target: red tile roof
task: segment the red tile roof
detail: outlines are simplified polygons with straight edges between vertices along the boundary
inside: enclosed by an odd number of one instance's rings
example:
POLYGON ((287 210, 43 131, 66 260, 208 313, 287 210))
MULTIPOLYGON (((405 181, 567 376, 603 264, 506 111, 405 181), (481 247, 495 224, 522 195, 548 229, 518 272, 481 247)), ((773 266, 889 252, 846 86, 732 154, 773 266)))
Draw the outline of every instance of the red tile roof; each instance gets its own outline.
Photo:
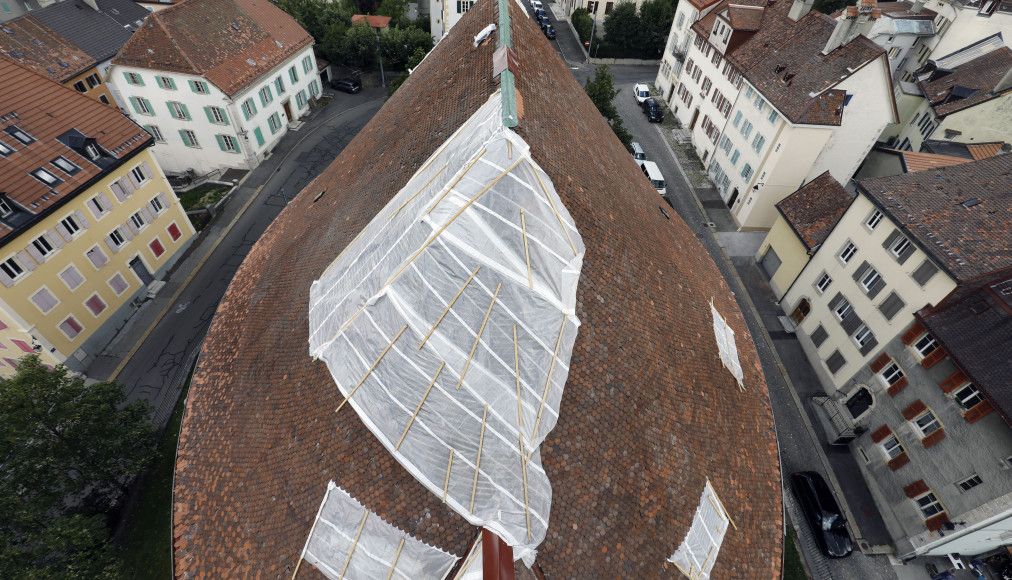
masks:
POLYGON ((995 142, 991 143, 967 144, 967 149, 975 160, 990 158, 998 154, 1005 145, 1005 142, 995 142))
MULTIPOLYGON (((61 203, 106 172, 55 138, 74 128, 88 137, 95 138, 100 146, 117 159, 122 159, 153 143, 149 135, 117 110, 85 96, 72 89, 44 77, 6 59, 0 58, 0 109, 5 112, 0 117, 0 142, 16 151, 13 155, 0 157, 0 190, 25 211, 36 216, 44 214, 48 208, 61 203), (49 163, 58 156, 63 156, 82 169, 73 175, 67 175, 49 163), (44 168, 63 181, 53 187, 47 186, 28 172, 44 168), (25 146, 3 130, 15 126, 36 140, 25 146)), ((0 242, 7 239, 4 235, 14 230, 0 230, 0 242)))
POLYGON ((957 281, 967 280, 1012 266, 1012 254, 1009 247, 1009 233, 1012 229, 1012 155, 1002 155, 984 160, 896 175, 858 181, 858 188, 886 213, 925 251, 957 281), (968 208, 963 202, 972 203, 968 208))
POLYGON ((758 30, 765 9, 760 6, 744 6, 732 4, 728 6, 728 18, 733 30, 752 31, 758 30))
POLYGON ((824 242, 853 200, 853 198, 827 171, 778 203, 776 207, 808 250, 813 250, 824 242))
MULTIPOLYGON (((837 23, 828 16, 813 10, 796 22, 786 16, 792 4, 789 0, 770 2, 764 0, 747 0, 734 3, 766 6, 758 31, 739 45, 731 49, 725 56, 764 97, 793 123, 839 126, 842 120, 843 91, 827 91, 855 72, 877 58, 886 59, 884 50, 863 35, 823 56, 822 52, 837 23)), ((693 31, 708 39, 717 13, 724 9, 722 5, 693 25, 693 31)), ((724 6, 731 4, 726 0, 724 6)))
POLYGON ((63 82, 74 77, 96 65, 96 61, 61 36, 38 21, 34 16, 28 14, 2 23, 2 34, 0 34, 0 54, 54 81, 63 82))
MULTIPOLYGON (((782 558, 782 487, 770 402, 753 342, 732 294, 709 255, 677 215, 668 220, 658 208, 659 198, 567 68, 516 2, 508 2, 518 73, 516 83, 526 109, 517 129, 570 211, 588 248, 577 292, 577 315, 581 321, 557 424, 539 450, 554 491, 551 520, 536 560, 549 577, 670 578, 675 569, 664 566, 689 529, 707 476, 739 528, 728 532, 717 558, 714 578, 779 578, 782 558), (708 304, 711 299, 735 331, 746 391, 720 363, 708 304)), ((462 556, 476 531, 407 473, 379 443, 350 406, 334 413, 339 394, 325 364, 309 358, 307 307, 310 285, 428 158, 499 87, 490 79, 495 41, 473 48, 473 36, 498 18, 497 3, 481 0, 468 12, 333 163, 292 202, 256 244, 235 277, 212 324, 190 392, 179 444, 174 493, 174 557, 176 576, 286 576, 294 568, 329 478, 387 521, 425 541, 462 556)))
POLYGON ((188 0, 151 14, 111 62, 120 65, 201 75, 230 96, 237 94, 282 62, 312 43, 313 39, 294 19, 266 0, 188 0))
POLYGON ((1012 86, 1006 87, 997 93, 992 91, 1012 68, 1012 49, 1005 46, 958 66, 955 71, 932 81, 919 83, 924 94, 938 116, 943 117, 1012 92, 1012 86))
POLYGON ((950 156, 930 153, 906 151, 902 150, 883 149, 886 151, 898 155, 902 158, 904 167, 907 172, 919 171, 932 168, 941 167, 970 162, 973 160, 960 157, 950 156))
POLYGON ((352 25, 357 24, 364 21, 367 22, 370 27, 377 28, 386 28, 391 20, 391 18, 386 16, 381 16, 356 14, 352 16, 352 25))

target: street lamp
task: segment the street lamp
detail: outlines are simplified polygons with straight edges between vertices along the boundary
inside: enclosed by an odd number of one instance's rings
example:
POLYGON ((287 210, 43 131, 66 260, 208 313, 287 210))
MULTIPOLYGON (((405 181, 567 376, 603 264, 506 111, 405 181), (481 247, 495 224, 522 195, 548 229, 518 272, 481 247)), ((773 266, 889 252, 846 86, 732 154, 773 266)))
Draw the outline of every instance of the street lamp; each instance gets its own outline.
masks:
POLYGON ((376 34, 377 46, 377 50, 379 57, 381 73, 381 86, 385 88, 385 75, 383 65, 382 53, 381 49, 380 40, 379 28, 375 28, 376 34))

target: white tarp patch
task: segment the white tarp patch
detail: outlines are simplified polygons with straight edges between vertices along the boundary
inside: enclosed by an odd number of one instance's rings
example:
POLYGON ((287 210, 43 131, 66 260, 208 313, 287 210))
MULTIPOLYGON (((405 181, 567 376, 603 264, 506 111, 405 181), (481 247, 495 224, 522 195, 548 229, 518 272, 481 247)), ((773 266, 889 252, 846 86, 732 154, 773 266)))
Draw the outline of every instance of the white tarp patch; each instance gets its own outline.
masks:
POLYGON ((743 381, 743 372, 739 360, 734 337, 734 332, 715 308, 712 303, 710 303, 713 320, 715 336, 719 351, 720 358, 724 366, 733 374, 740 388, 744 390, 743 381))
POLYGON ((675 553, 669 559, 684 575, 693 580, 709 579, 730 520, 708 480, 705 486, 691 526, 683 541, 675 553))
POLYGON ((576 289, 585 248, 572 220, 547 176, 531 158, 529 147, 517 134, 501 125, 501 98, 496 93, 440 148, 314 283, 310 293, 310 355, 325 361, 340 391, 336 401, 346 399, 377 438, 413 476, 472 524, 488 528, 514 548, 514 555, 532 565, 537 547, 545 537, 551 505, 551 485, 540 463, 539 445, 555 424, 579 322, 575 315, 576 289))

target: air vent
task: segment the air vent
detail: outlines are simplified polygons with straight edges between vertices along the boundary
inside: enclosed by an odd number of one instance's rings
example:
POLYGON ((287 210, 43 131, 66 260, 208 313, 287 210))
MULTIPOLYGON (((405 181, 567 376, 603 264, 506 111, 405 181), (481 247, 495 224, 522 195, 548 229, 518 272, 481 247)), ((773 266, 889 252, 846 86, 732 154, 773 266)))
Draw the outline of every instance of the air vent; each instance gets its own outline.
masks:
POLYGON ((237 24, 233 23, 230 25, 233 30, 237 31, 241 30, 240 29, 237 24))
POLYGON ((781 65, 777 65, 775 68, 775 74, 779 74, 785 70, 787 66, 781 65))
POLYGON ((980 199, 975 198, 972 199, 968 200, 961 203, 962 206, 966 208, 970 208, 979 204, 982 203, 980 199))
POLYGON ((59 60, 58 63, 61 68, 68 68, 69 66, 69 64, 61 60, 59 60))
POLYGON ((784 82, 789 84, 796 75, 794 74, 796 73, 788 73, 784 75, 783 80, 784 82))
POLYGON ((990 308, 990 304, 984 301, 981 301, 970 306, 970 310, 973 314, 978 315, 982 313, 990 308))
POLYGON ((1 27, 2 31, 8 34, 13 34, 13 33, 10 29, 6 27, 1 27))
POLYGON ((19 50, 15 49, 10 51, 10 55, 15 58, 19 59, 23 56, 21 52, 19 50))
POLYGON ((111 11, 110 12, 117 15, 121 12, 118 11, 118 9, 113 8, 109 10, 111 11))
POLYGON ((256 66, 256 62, 252 59, 248 58, 247 60, 248 64, 253 65, 251 66, 256 66))

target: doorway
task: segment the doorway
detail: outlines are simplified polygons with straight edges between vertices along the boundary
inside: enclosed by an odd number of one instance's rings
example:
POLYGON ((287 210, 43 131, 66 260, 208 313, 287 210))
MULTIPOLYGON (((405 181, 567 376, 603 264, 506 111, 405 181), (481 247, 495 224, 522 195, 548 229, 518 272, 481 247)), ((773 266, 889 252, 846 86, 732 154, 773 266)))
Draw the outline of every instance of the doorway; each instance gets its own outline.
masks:
POLYGON ((863 385, 849 397, 845 404, 854 420, 856 420, 867 412, 874 405, 874 398, 870 390, 863 385))
POLYGON ((799 325, 807 316, 810 313, 811 309, 810 301, 804 297, 793 312, 792 315, 793 320, 799 325))
POLYGON ((282 103, 284 112, 287 120, 287 123, 291 123, 293 119, 292 120, 292 115, 290 107, 290 100, 289 100, 282 103))
POLYGON ((691 121, 689 126, 689 130, 692 131, 698 118, 699 111, 698 107, 693 113, 691 121))
POLYGON ((135 257, 129 262, 129 266, 139 278, 145 287, 155 280, 139 257, 135 257))
POLYGON ((781 260, 773 248, 771 246, 760 261, 760 265, 761 265, 768 278, 772 279, 781 265, 781 260))
POLYGON ((731 209, 736 201, 739 195, 739 190, 735 187, 731 195, 728 199, 727 204, 727 208, 731 209))

